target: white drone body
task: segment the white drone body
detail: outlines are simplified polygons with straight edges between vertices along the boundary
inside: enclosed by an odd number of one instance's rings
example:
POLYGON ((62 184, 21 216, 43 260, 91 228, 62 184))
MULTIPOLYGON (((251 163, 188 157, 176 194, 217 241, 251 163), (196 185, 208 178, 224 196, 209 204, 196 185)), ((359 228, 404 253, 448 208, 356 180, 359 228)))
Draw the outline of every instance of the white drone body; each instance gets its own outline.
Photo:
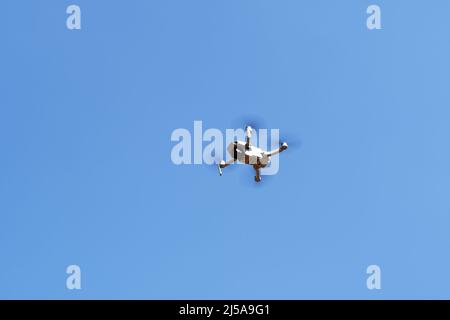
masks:
POLYGON ((256 172, 255 179, 256 182, 260 182, 262 178, 261 179, 260 169, 266 167, 270 162, 270 158, 274 155, 280 153, 288 148, 288 144, 285 142, 278 148, 274 150, 270 151, 265 151, 259 148, 254 146, 250 144, 251 134, 253 129, 249 125, 246 128, 246 142, 240 141, 235 141, 228 146, 227 150, 232 157, 230 161, 226 162, 222 160, 219 164, 218 167, 220 175, 224 174, 223 173, 222 169, 232 164, 237 161, 245 164, 252 165, 256 172))

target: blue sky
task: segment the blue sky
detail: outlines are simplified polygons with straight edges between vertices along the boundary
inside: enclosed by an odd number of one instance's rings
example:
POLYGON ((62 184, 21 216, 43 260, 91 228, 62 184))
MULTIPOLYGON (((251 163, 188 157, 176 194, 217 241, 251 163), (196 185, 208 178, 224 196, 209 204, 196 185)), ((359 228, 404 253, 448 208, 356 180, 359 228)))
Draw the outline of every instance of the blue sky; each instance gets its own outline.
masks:
POLYGON ((2 2, 0 71, 0 298, 117 299, 210 299, 229 298, 263 299, 344 298, 367 299, 394 298, 450 298, 449 216, 450 212, 449 90, 450 56, 448 1, 318 1, 274 0, 66 1, 6 1, 2 2), (299 148, 288 149, 281 157, 279 173, 255 188, 252 173, 241 166, 229 170, 220 178, 214 169, 203 165, 175 166, 170 159, 172 131, 177 128, 193 129, 193 120, 202 120, 205 128, 227 129, 235 118, 250 114, 259 115, 271 126, 302 141, 299 148), (66 266, 77 263, 82 269, 82 291, 66 290, 66 266), (366 6, 375 3, 382 7, 382 30, 369 31, 366 27, 366 6), (74 2, 82 8, 82 30, 66 30, 66 7, 74 2), (366 289, 366 268, 373 263, 382 267, 382 290, 366 289))

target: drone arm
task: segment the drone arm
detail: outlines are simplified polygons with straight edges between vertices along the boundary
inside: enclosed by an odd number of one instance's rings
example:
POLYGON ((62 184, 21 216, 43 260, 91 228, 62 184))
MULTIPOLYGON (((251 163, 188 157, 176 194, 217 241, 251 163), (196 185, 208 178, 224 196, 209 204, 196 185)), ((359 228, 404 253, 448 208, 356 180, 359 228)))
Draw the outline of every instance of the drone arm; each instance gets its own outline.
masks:
POLYGON ((283 143, 280 147, 274 150, 271 150, 268 154, 268 156, 272 156, 282 152, 288 148, 288 144, 287 143, 283 143))
POLYGON ((246 135, 246 149, 249 149, 250 145, 251 136, 252 130, 251 126, 247 126, 246 129, 246 133, 245 131, 246 135))
POLYGON ((234 159, 232 159, 226 162, 222 160, 218 165, 219 173, 221 177, 223 173, 222 170, 222 169, 232 164, 237 160, 234 159))
POLYGON ((234 159, 232 159, 226 162, 222 160, 219 164, 220 168, 224 168, 232 164, 237 160, 234 159))

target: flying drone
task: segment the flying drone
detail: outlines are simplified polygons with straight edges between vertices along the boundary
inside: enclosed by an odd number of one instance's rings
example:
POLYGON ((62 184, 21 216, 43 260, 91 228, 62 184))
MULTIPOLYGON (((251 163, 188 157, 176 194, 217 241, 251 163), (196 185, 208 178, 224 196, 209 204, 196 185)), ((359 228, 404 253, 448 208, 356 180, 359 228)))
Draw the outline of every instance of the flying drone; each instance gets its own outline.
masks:
POLYGON ((250 125, 245 128, 246 141, 235 141, 228 146, 227 150, 233 158, 226 162, 222 160, 218 165, 219 173, 221 177, 223 173, 222 169, 238 161, 245 164, 252 165, 256 173, 255 178, 256 183, 262 180, 260 169, 266 167, 270 162, 271 155, 272 156, 282 152, 288 148, 288 144, 286 142, 282 143, 280 147, 271 151, 265 151, 260 148, 253 146, 250 142, 253 129, 250 125))

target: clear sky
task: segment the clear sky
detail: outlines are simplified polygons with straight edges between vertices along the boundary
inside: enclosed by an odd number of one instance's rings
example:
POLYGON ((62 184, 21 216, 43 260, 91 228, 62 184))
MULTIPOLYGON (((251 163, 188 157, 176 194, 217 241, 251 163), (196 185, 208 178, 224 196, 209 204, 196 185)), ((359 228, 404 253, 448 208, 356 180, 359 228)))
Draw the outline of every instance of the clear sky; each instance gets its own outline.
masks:
POLYGON ((305 298, 450 298, 450 179, 450 122, 450 38, 449 1, 370 1, 266 0, 44 1, 6 0, 1 3, 0 38, 0 298, 135 298, 139 299, 176 298, 300 299, 305 298), (289 149, 281 156, 279 173, 255 188, 252 171, 239 165, 218 176, 216 169, 203 165, 175 166, 170 159, 172 130, 179 128, 193 129, 193 120, 202 120, 205 128, 227 129, 235 118, 248 114, 259 115, 273 127, 302 141, 300 147, 289 149), (382 6, 382 31, 366 29, 366 9, 372 2, 382 6), (82 30, 66 29, 66 7, 74 2, 82 8, 82 30), (78 264, 82 271, 82 290, 66 290, 66 266, 78 264), (381 267, 382 290, 366 289, 366 268, 373 263, 381 267))

